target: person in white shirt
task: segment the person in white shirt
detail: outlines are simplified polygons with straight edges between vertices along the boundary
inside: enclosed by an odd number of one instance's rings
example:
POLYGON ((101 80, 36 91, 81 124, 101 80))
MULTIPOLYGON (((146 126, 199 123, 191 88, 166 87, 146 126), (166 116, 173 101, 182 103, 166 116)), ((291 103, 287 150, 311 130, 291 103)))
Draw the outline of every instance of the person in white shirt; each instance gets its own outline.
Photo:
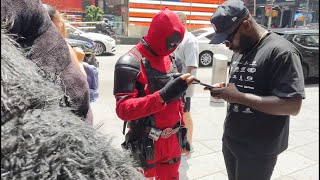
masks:
MULTIPOLYGON (((189 73, 194 76, 196 76, 196 72, 198 65, 198 61, 199 49, 194 35, 186 30, 185 33, 183 41, 182 41, 172 55, 175 59, 178 69, 179 72, 184 74, 185 73, 189 73)), ((184 113, 185 125, 188 130, 187 133, 187 139, 190 144, 191 150, 190 152, 186 150, 182 150, 182 155, 187 155, 191 152, 193 152, 192 140, 193 128, 193 123, 190 112, 191 102, 191 97, 193 96, 194 90, 194 85, 190 85, 185 93, 183 98, 184 100, 184 113)), ((181 20, 184 25, 186 26, 186 20, 187 18, 185 14, 181 12, 177 12, 177 14, 181 20)))

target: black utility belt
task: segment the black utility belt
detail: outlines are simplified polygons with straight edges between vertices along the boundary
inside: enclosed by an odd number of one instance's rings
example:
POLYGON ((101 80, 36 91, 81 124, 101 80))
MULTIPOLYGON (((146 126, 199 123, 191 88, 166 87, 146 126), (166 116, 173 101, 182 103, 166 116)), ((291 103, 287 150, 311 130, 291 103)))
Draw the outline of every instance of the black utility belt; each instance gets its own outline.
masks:
POLYGON ((157 141, 161 136, 161 138, 166 139, 170 137, 171 135, 175 134, 180 131, 179 130, 181 126, 181 122, 178 122, 176 126, 172 128, 167 128, 163 130, 153 127, 147 126, 146 129, 146 133, 148 134, 148 138, 153 139, 151 140, 157 141))

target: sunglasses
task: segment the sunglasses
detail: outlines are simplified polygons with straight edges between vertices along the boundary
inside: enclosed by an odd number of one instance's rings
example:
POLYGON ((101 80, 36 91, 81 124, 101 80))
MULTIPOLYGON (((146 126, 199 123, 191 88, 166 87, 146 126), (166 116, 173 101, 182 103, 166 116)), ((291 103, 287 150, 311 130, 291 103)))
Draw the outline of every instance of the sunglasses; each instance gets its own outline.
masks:
POLYGON ((241 26, 242 23, 241 23, 237 26, 238 27, 234 29, 234 30, 227 38, 223 43, 227 46, 229 46, 232 42, 235 35, 241 26))

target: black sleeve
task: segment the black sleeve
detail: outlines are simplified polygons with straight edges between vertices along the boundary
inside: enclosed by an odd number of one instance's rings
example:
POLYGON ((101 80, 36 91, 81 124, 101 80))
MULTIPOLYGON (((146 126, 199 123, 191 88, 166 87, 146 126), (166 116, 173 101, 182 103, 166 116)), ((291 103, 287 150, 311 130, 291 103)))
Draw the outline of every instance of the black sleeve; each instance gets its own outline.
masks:
POLYGON ((285 98, 298 97, 305 98, 304 85, 304 81, 302 68, 301 61, 301 55, 297 52, 288 51, 284 51, 275 56, 272 61, 271 67, 269 72, 271 77, 272 94, 276 96, 281 98, 285 98))

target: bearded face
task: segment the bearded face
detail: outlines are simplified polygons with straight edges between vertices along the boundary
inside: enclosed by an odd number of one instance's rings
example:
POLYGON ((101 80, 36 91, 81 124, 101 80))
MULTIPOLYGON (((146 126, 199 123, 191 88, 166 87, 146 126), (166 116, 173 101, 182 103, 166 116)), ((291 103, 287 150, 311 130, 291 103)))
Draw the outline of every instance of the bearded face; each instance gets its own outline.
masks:
POLYGON ((240 33, 239 44, 240 53, 244 53, 250 51, 250 47, 251 49, 253 45, 254 45, 255 41, 253 38, 242 33, 240 33))

